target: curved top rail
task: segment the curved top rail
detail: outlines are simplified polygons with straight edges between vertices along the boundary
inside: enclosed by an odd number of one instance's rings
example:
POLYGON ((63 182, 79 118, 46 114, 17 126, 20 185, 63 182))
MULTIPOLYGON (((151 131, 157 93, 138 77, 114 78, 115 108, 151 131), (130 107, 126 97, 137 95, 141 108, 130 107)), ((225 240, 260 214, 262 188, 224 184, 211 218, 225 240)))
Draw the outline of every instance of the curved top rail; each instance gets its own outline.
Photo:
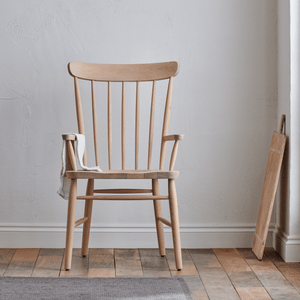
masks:
POLYGON ((141 64, 99 64, 93 63, 71 62, 68 65, 69 72, 71 76, 86 80, 103 81, 113 81, 117 82, 128 81, 145 81, 160 80, 169 78, 177 75, 179 68, 179 64, 174 61, 170 62, 157 63, 141 64))

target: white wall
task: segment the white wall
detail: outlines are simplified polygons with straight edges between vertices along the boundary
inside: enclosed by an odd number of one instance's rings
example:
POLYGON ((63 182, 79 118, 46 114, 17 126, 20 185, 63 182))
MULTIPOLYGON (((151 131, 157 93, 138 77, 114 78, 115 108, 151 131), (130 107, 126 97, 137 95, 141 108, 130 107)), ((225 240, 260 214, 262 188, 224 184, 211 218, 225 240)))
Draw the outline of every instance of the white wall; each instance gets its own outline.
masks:
MULTIPOLYGON (((273 130, 277 130, 277 2, 272 0, 262 0, 116 1, 25 1, 17 0, 0 2, 0 51, 1 55, 0 80, 1 172, 0 247, 63 247, 67 203, 56 194, 59 185, 61 133, 76 130, 73 82, 67 71, 67 62, 80 61, 106 63, 138 63, 177 60, 181 66, 179 75, 175 78, 170 133, 182 133, 186 136, 180 146, 176 167, 182 173, 177 181, 179 208, 183 247, 242 247, 251 246, 255 227, 269 147, 273 130)), ((94 210, 91 246, 104 247, 156 247, 152 207, 152 203, 96 203, 94 210)), ((79 247, 79 233, 74 244, 79 247)))

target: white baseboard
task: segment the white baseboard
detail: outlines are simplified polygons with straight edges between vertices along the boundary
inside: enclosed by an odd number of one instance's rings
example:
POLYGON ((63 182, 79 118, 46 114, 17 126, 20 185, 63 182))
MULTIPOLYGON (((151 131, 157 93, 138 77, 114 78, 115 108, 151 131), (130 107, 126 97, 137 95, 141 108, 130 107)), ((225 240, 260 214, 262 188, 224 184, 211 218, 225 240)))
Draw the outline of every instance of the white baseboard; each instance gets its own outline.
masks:
POLYGON ((274 232, 273 245, 274 249, 279 253, 285 262, 300 262, 300 236, 292 235, 288 235, 278 226, 274 232))
MULTIPOLYGON (((180 227, 181 233, 182 248, 251 248, 255 230, 255 225, 211 226, 188 225, 180 227)), ((54 224, 0 224, 0 248, 64 248, 65 244, 65 226, 54 224)), ((89 247, 94 248, 157 248, 156 230, 154 226, 128 226, 124 227, 114 226, 93 225, 91 231, 89 247)), ((74 241, 74 247, 77 248, 81 247, 82 228, 75 228, 74 241)), ((165 228, 166 247, 171 248, 172 244, 171 233, 170 228, 165 228)), ((274 225, 271 225, 269 231, 267 242, 267 246, 272 246, 273 240, 274 225)))

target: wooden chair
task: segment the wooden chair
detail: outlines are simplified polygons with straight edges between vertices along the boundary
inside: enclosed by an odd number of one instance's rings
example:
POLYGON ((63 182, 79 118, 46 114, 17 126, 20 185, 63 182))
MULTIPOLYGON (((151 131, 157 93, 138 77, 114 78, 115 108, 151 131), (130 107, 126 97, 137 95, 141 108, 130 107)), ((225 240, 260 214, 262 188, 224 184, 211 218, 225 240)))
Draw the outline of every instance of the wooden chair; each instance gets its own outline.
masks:
MULTIPOLYGON (((165 256, 165 248, 163 224, 172 227, 172 232, 176 266, 178 270, 182 269, 181 247, 178 215, 177 198, 174 179, 179 175, 179 171, 173 171, 178 147, 178 141, 183 139, 183 135, 168 135, 172 93, 173 77, 177 75, 179 64, 175 62, 148 64, 136 64, 120 65, 71 62, 68 66, 70 75, 74 77, 75 87, 75 94, 78 128, 79 134, 85 134, 82 106, 79 87, 79 79, 91 81, 91 85, 94 147, 96 165, 99 165, 96 101, 94 82, 107 82, 107 96, 105 102, 108 111, 107 115, 108 157, 109 170, 101 172, 77 170, 74 152, 74 145, 75 135, 63 135, 63 139, 66 140, 67 150, 67 170, 66 175, 71 181, 68 205, 65 257, 64 266, 67 271, 71 268, 74 228, 83 223, 82 256, 87 256, 91 221, 93 200, 153 200, 160 256, 165 256), (143 81, 152 81, 152 91, 150 112, 148 154, 148 167, 146 171, 139 169, 140 87, 143 81), (136 108, 135 115, 135 170, 127 170, 125 165, 125 82, 136 82, 136 90, 134 100, 136 108), (121 170, 112 170, 112 109, 111 82, 122 82, 121 117, 121 170), (160 80, 168 80, 161 138, 159 168, 151 170, 152 149, 153 141, 156 83, 160 80), (150 179, 152 183, 152 189, 94 189, 94 179, 150 179), (76 199, 85 199, 85 210, 83 219, 75 221, 76 199), (164 164, 166 153, 166 141, 175 141, 171 155, 169 169, 164 171, 164 164), (162 217, 161 200, 169 200, 171 222, 162 217), (77 179, 87 179, 86 196, 77 196, 77 179), (168 195, 160 195, 159 183, 158 179, 168 179, 168 195)), ((83 158, 83 164, 87 165, 86 151, 83 158)))

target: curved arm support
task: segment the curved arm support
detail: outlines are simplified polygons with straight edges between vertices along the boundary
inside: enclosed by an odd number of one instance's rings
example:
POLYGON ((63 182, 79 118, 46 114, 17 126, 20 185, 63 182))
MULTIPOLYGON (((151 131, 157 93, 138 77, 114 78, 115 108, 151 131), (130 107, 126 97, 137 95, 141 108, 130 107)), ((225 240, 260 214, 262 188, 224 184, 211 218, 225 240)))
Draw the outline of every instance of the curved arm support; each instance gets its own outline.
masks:
POLYGON ((175 134, 173 135, 169 135, 163 136, 163 139, 164 141, 181 140, 183 139, 184 135, 180 134, 175 134))
POLYGON ((175 141, 173 146, 173 150, 172 151, 170 160, 169 171, 173 171, 173 170, 175 163, 177 155, 178 147, 178 141, 183 139, 184 135, 177 134, 175 135, 171 135, 163 136, 163 141, 175 141))
POLYGON ((66 156, 67 165, 67 170, 71 169, 68 166, 68 162, 70 162, 71 166, 71 168, 73 171, 77 171, 76 161, 74 149, 74 141, 76 140, 76 136, 72 134, 63 134, 62 137, 63 141, 64 139, 66 143, 67 153, 67 158, 66 156))

